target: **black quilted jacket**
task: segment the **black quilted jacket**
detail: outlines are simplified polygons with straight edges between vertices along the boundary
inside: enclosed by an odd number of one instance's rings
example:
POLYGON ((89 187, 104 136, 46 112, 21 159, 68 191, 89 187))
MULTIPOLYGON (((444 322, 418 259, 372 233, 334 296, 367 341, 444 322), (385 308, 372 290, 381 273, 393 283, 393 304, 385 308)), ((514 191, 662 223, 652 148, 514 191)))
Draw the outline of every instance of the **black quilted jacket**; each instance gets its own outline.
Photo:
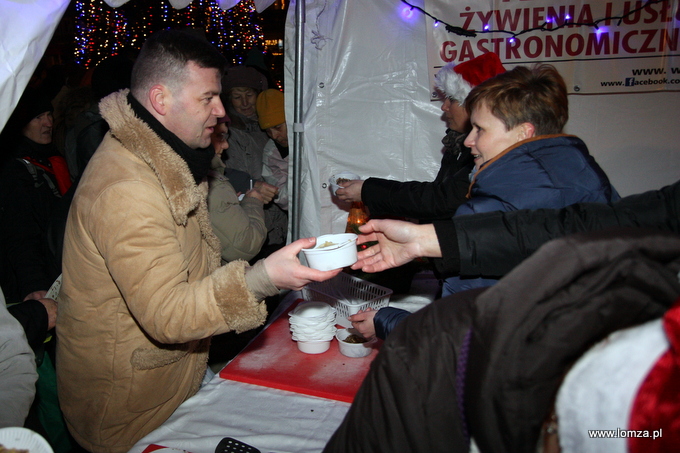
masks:
POLYGON ((444 146, 444 151, 440 169, 434 181, 430 182, 409 181, 403 182, 378 178, 370 178, 365 181, 362 187, 362 200, 369 210, 372 217, 407 217, 426 221, 434 219, 447 219, 452 217, 458 207, 467 200, 465 196, 468 190, 470 182, 468 176, 474 164, 469 149, 462 144, 467 135, 449 129, 442 142, 444 146))
POLYGON ((468 277, 482 276, 500 277, 506 274, 534 252, 543 244, 550 240, 578 232, 595 231, 615 227, 639 227, 680 233, 680 181, 661 189, 625 197, 611 205, 595 203, 582 203, 559 209, 522 210, 509 212, 491 212, 434 222, 443 258, 435 261, 439 271, 443 273, 456 273, 468 277))

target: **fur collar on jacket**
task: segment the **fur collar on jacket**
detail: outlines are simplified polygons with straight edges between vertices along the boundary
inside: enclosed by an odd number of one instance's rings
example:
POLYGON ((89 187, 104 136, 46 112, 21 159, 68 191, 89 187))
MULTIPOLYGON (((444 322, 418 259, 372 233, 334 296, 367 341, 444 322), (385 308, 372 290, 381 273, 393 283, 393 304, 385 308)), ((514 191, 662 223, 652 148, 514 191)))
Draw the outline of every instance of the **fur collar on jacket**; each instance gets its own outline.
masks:
POLYGON ((178 225, 185 225, 191 215, 195 215, 199 223, 202 236, 211 249, 210 270, 216 269, 220 263, 220 244, 212 229, 207 208, 208 183, 205 179, 197 186, 186 162, 142 120, 136 116, 127 100, 129 90, 125 89, 112 94, 101 100, 99 105, 102 116, 110 126, 110 133, 129 151, 148 165, 157 177, 166 196, 173 218, 178 225))
POLYGON ((466 147, 464 146, 464 142, 468 134, 456 131, 452 129, 447 129, 446 134, 441 141, 445 148, 445 152, 450 152, 456 159, 466 147))

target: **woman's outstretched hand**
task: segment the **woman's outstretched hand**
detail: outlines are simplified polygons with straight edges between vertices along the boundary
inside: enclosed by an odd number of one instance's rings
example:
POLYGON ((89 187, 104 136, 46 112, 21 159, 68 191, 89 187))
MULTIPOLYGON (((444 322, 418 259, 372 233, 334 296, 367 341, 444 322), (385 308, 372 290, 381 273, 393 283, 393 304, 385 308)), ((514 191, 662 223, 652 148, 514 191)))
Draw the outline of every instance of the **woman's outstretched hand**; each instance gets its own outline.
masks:
POLYGON ((365 272, 378 272, 403 265, 419 257, 441 257, 441 252, 434 228, 431 224, 417 225, 410 222, 389 219, 381 220, 374 219, 359 227, 361 233, 357 241, 357 245, 369 242, 377 242, 377 243, 358 253, 358 260, 351 269, 360 269, 365 272))

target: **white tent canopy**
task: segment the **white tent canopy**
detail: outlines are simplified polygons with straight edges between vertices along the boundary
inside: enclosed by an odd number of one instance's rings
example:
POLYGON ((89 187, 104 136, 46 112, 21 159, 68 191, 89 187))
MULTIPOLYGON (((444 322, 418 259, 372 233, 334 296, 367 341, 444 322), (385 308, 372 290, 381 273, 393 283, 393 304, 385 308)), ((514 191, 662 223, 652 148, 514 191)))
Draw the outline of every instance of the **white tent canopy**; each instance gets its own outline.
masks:
MULTIPOLYGON (((300 118, 290 129, 300 131, 302 153, 299 167, 298 208, 301 214, 299 237, 344 230, 348 207, 331 198, 326 179, 339 170, 350 170, 364 177, 374 176, 404 180, 431 180, 436 173, 441 157, 441 139, 445 129, 438 103, 430 103, 424 16, 416 16, 412 21, 404 21, 399 14, 404 5, 396 0, 306 0, 303 21, 295 18, 296 4, 291 2, 286 29, 286 118, 294 118, 294 96, 290 96, 296 74, 301 74, 300 118), (295 70, 295 33, 302 29, 302 66, 295 70)), ((680 172, 680 130, 677 119, 680 115, 680 92, 675 92, 607 95, 571 95, 567 132, 581 136, 622 195, 658 188, 676 181, 680 172)), ((44 52, 55 29, 68 4, 68 0, 0 0, 0 126, 4 125, 44 52)), ((220 1, 222 7, 236 1, 220 1)), ((255 2, 261 7, 266 2, 255 2)))
MULTIPOLYGON (((433 180, 439 165, 445 125, 440 119, 440 103, 429 101, 430 88, 428 77, 426 23, 424 15, 416 14, 406 21, 401 14, 405 4, 395 0, 337 0, 306 0, 304 39, 304 71, 302 120, 298 128, 304 129, 300 195, 301 208, 300 237, 344 231, 348 206, 331 197, 327 184, 329 176, 342 170, 349 170, 366 178, 371 176, 402 180, 433 180)), ((570 95, 570 119, 565 132, 580 136, 623 196, 657 188, 675 182, 680 174, 680 92, 657 92, 648 93, 605 95, 570 95)), ((295 61, 287 43, 293 43, 296 24, 290 4, 286 34, 287 64, 286 87, 291 87, 295 61)), ((449 4, 472 4, 469 0, 449 0, 449 4)), ((292 111, 292 99, 287 95, 287 114, 292 111)), ((410 3, 423 7, 423 0, 410 3)))
POLYGON ((24 0, 20 1, 0 0, 0 130, 4 127, 43 55, 68 5, 69 0, 24 0))

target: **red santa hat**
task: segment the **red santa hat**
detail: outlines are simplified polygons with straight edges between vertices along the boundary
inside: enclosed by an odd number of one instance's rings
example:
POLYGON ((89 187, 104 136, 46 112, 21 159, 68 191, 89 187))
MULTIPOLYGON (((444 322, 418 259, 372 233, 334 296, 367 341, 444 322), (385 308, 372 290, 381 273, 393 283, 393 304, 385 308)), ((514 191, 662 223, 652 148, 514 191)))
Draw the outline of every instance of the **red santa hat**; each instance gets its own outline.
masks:
POLYGON ((497 54, 489 52, 467 61, 459 64, 450 63, 442 67, 435 76, 435 88, 447 97, 456 100, 462 105, 472 88, 487 80, 501 73, 506 72, 497 54))
POLYGON ((628 429, 638 432, 648 431, 649 438, 631 436, 627 439, 628 443, 628 451, 632 453, 663 453, 671 451, 676 451, 680 442, 680 297, 663 317, 663 325, 669 344, 668 350, 660 357, 642 383, 632 404, 628 429))

